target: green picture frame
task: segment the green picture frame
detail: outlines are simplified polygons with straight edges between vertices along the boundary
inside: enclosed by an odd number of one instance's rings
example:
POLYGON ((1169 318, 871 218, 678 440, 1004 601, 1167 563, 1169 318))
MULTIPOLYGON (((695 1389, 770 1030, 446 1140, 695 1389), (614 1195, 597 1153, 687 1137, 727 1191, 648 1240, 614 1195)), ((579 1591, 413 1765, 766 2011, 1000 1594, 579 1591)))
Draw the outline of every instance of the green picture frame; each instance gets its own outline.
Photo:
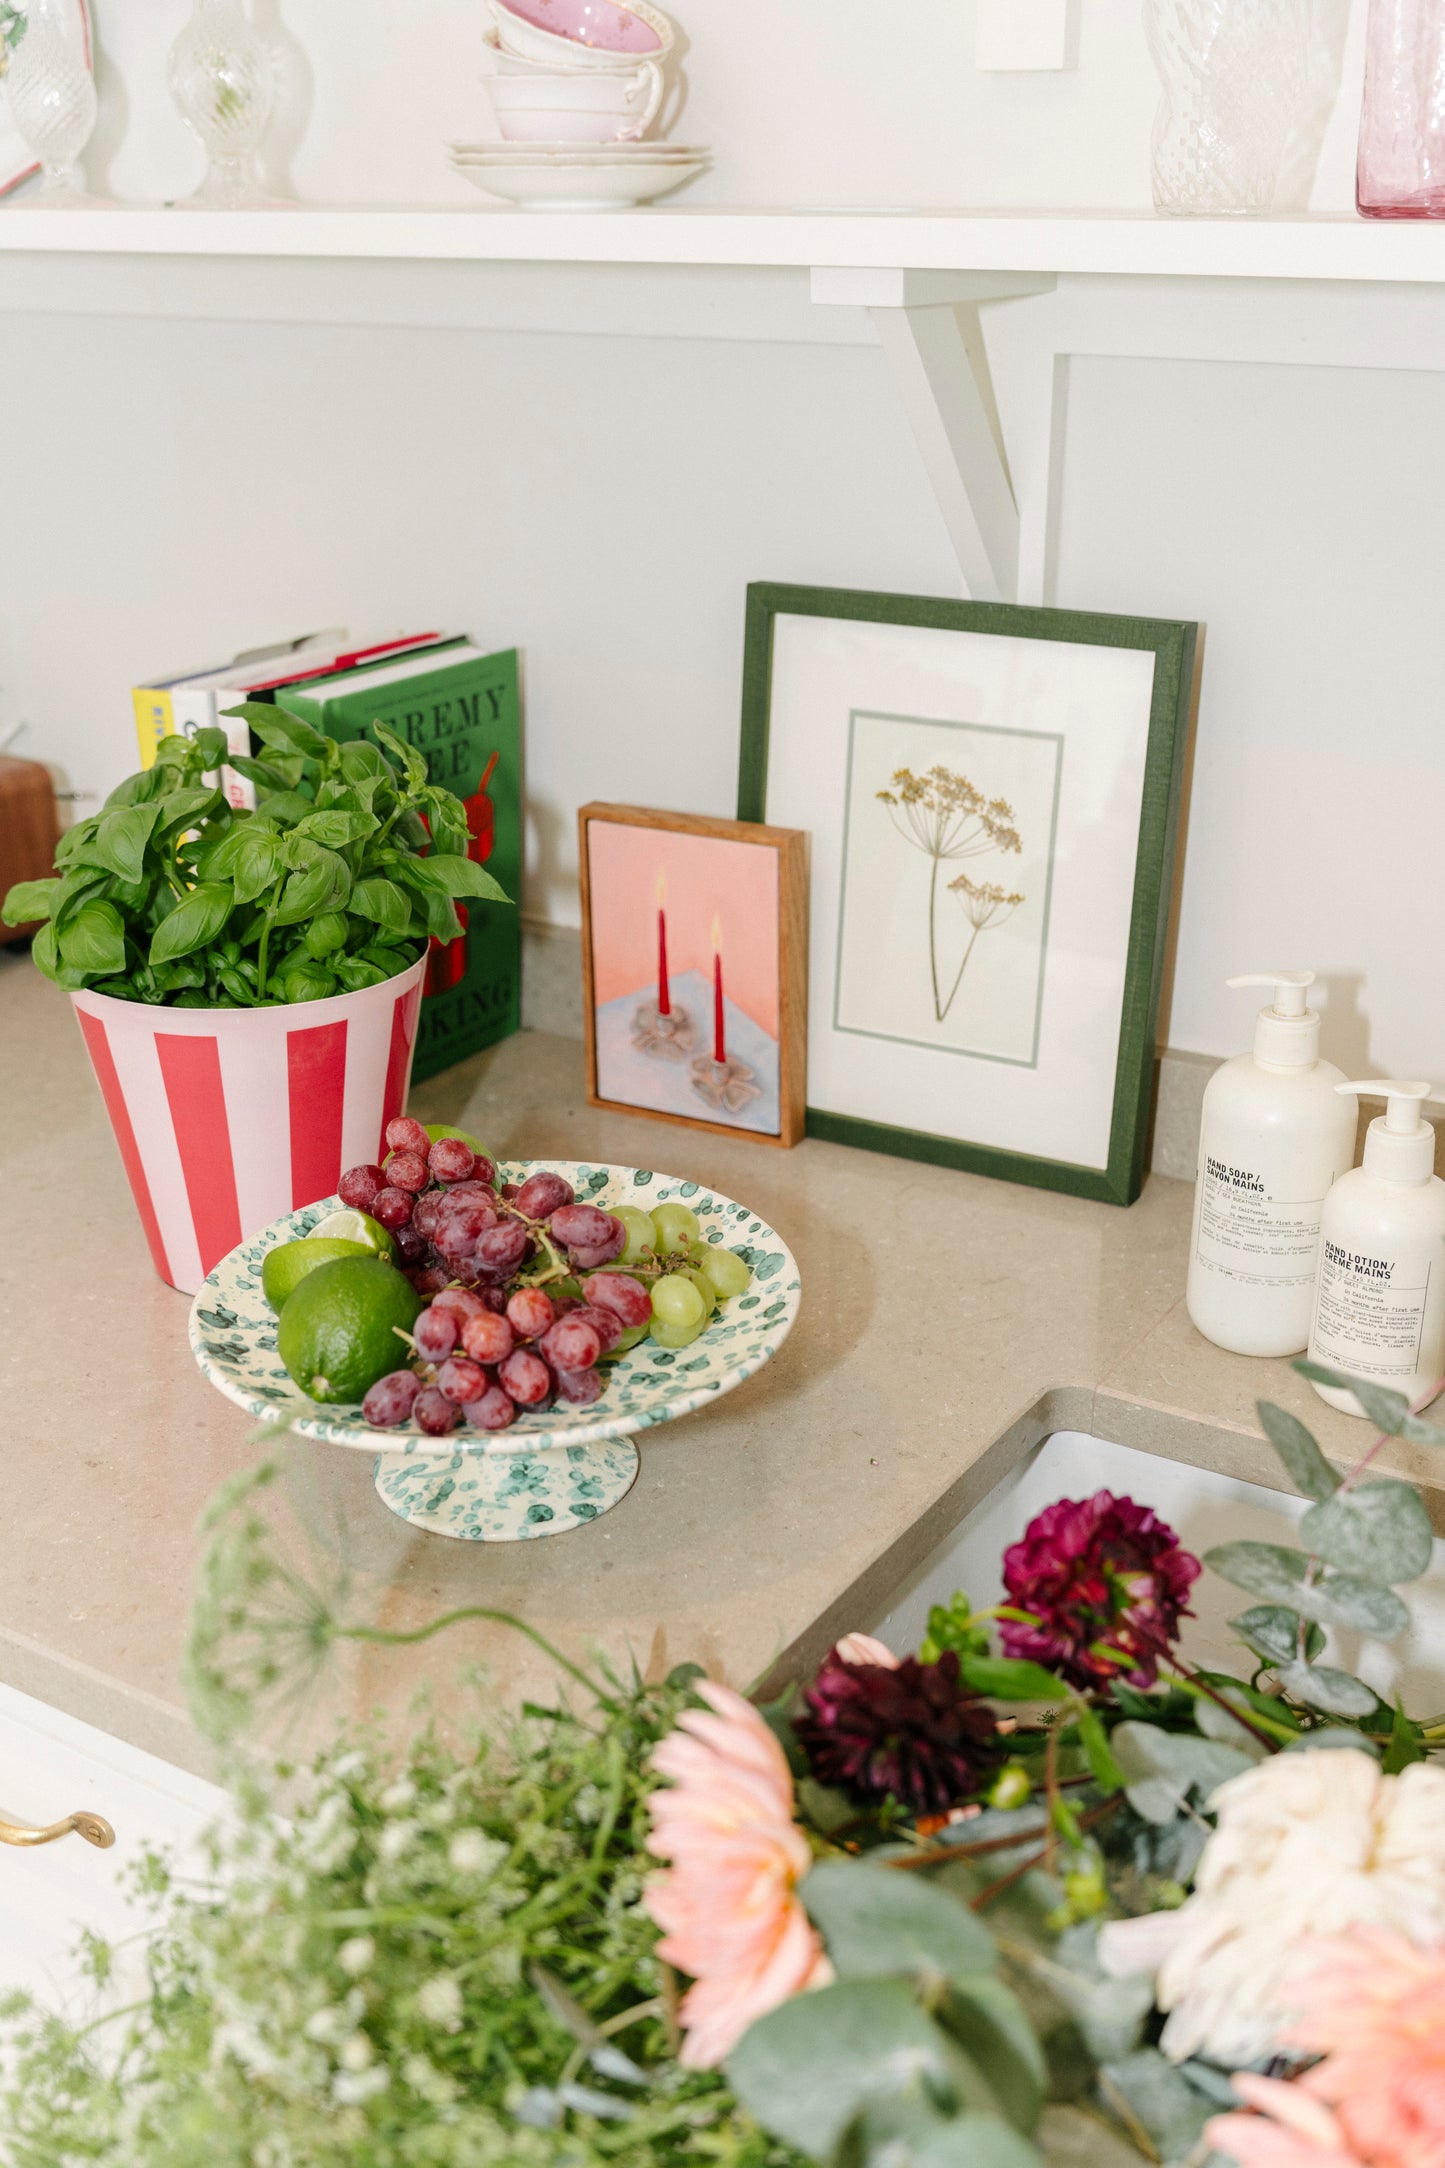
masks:
POLYGON ((1142 1187, 1157 1025, 1194 682, 1198 626, 1192 622, 773 583, 753 583, 748 587, 737 816, 741 821, 769 821, 769 755, 777 727, 772 711, 775 628, 779 617, 812 617, 1152 652, 1154 664, 1106 1165, 1100 1167, 886 1123, 815 1105, 809 1089, 805 1128, 808 1136, 1121 1205, 1134 1203, 1142 1187))

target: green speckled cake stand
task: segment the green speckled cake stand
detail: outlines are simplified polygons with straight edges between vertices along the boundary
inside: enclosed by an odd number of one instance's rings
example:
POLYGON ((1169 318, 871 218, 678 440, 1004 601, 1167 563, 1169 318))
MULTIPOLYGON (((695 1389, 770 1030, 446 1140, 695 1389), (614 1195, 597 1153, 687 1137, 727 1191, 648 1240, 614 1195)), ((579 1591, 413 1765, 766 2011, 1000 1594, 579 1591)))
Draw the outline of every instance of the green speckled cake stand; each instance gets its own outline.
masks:
MULTIPOLYGON (((579 1200, 609 1207, 682 1201, 698 1215, 704 1239, 738 1250, 754 1269, 749 1289, 723 1306, 700 1339, 681 1351, 663 1350, 647 1340, 605 1368, 606 1390, 593 1406, 526 1413, 506 1432, 485 1435, 462 1428, 440 1442, 412 1424, 382 1433, 365 1424, 358 1406, 320 1405, 299 1392, 279 1362, 275 1318, 261 1291, 261 1263, 270 1247, 307 1235, 340 1201, 332 1198, 292 1212, 231 1252, 211 1271, 193 1301, 188 1334, 198 1365, 215 1387, 261 1422, 286 1421, 298 1434, 376 1455, 375 1489, 390 1510, 422 1530, 471 1541, 514 1541, 561 1533, 598 1518, 627 1494, 639 1470, 635 1435, 704 1407, 754 1374, 780 1346, 796 1317, 802 1293, 796 1261, 778 1234, 749 1209, 700 1185, 640 1169, 549 1160, 544 1163, 571 1181, 579 1200)), ((521 1182, 534 1168, 512 1162, 500 1168, 500 1179, 521 1182)))

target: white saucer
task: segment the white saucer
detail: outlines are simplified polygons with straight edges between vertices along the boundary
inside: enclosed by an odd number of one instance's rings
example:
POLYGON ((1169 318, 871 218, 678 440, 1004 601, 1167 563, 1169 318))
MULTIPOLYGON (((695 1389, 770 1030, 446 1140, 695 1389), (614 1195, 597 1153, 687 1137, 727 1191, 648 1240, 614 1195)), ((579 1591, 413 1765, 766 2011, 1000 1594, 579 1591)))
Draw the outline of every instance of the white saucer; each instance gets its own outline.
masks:
POLYGON ((644 165, 661 161, 691 163, 710 156, 707 148, 645 141, 598 144, 556 142, 448 144, 448 157, 454 165, 565 163, 597 165, 644 165))
POLYGON ((528 209, 581 211, 634 206, 673 190, 695 177, 707 164, 704 156, 599 161, 570 155, 577 147, 568 147, 569 156, 451 159, 452 168, 481 191, 528 209))

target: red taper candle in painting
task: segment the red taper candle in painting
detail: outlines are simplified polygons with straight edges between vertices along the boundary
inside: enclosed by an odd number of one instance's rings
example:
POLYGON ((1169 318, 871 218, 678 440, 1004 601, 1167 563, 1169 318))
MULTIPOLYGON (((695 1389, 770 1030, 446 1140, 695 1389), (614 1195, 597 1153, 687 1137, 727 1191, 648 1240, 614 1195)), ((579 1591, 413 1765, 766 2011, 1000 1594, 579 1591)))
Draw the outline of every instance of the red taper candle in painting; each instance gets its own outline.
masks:
POLYGON ((714 1062, 721 1064, 727 1060, 725 1040, 723 978, 722 970, 720 921, 715 914, 712 924, 712 938, 714 954, 714 1062))
POLYGON ((665 876, 661 868, 658 873, 656 885, 658 932, 658 969, 657 1008, 659 1016, 669 1016, 671 1012, 668 966, 665 902, 665 876))

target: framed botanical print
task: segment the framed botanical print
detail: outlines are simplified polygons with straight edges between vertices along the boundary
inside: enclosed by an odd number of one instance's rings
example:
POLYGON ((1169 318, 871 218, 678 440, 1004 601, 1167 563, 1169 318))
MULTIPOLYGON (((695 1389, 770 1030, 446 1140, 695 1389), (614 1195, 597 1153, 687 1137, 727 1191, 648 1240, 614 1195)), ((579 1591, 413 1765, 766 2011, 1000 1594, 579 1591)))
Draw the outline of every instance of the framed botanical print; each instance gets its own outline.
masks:
POLYGON ((593 802, 579 812, 589 1102, 789 1147, 803 1137, 807 955, 807 837, 775 826, 593 802))
POLYGON ((807 1134, 1127 1205, 1140 1188, 1197 631, 1191 623, 778 585, 749 587, 739 799, 740 817, 809 830, 812 862, 807 1134))

